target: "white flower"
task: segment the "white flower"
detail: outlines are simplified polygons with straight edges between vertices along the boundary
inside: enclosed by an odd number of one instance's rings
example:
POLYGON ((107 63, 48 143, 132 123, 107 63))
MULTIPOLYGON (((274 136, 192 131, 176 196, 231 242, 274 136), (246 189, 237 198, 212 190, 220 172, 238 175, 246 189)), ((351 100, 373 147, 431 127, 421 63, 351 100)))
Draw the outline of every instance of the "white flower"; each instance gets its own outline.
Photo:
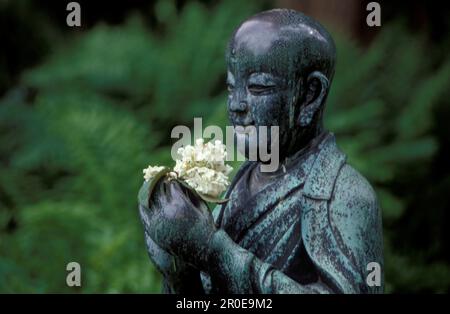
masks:
MULTIPOLYGON (((190 145, 179 148, 177 152, 180 156, 176 161, 173 171, 168 174, 169 179, 174 179, 178 178, 183 180, 191 187, 198 192, 216 198, 225 190, 229 184, 228 176, 232 170, 230 166, 225 164, 226 154, 226 147, 218 139, 213 143, 209 142, 205 144, 203 139, 197 139, 194 146, 190 145)), ((143 170, 145 180, 149 180, 165 167, 150 167, 143 170)))
POLYGON ((189 145, 179 148, 178 152, 180 159, 176 160, 174 171, 178 173, 179 177, 185 180, 187 184, 193 188, 198 192, 204 194, 214 197, 218 197, 226 189, 229 184, 228 176, 233 168, 225 164, 226 154, 225 146, 218 139, 213 143, 209 142, 205 144, 203 139, 197 139, 194 146, 189 145))
POLYGON ((144 179, 146 181, 150 180, 152 178, 164 169, 164 167, 162 166, 157 166, 151 167, 153 166, 148 166, 147 168, 143 169, 144 179))
POLYGON ((186 183, 193 188, 198 192, 204 194, 214 197, 218 197, 226 188, 229 184, 228 177, 224 173, 217 171, 204 167, 193 167, 187 171, 185 178, 186 183))

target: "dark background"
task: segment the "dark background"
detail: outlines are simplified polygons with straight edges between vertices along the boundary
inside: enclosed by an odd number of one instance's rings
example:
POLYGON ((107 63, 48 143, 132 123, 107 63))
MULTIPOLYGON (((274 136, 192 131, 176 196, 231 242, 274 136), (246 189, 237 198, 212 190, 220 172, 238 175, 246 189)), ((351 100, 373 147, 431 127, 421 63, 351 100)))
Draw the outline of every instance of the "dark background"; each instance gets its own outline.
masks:
POLYGON ((0 292, 159 292, 160 279, 147 257, 136 205, 136 195, 142 180, 141 170, 149 164, 172 165, 170 131, 175 124, 192 125, 194 117, 203 117, 206 124, 227 125, 224 49, 232 30, 245 18, 259 11, 276 7, 287 7, 300 10, 322 22, 334 36, 338 49, 338 64, 327 107, 326 127, 336 133, 340 147, 346 152, 352 165, 364 174, 375 187, 383 210, 386 293, 450 292, 449 215, 450 172, 449 131, 450 108, 449 14, 448 6, 438 1, 381 1, 382 27, 368 27, 365 22, 367 1, 350 0, 208 1, 80 1, 83 26, 71 28, 66 25, 66 1, 0 1, 0 162, 0 292), (67 288, 65 264, 75 260, 82 265, 82 288, 67 288))

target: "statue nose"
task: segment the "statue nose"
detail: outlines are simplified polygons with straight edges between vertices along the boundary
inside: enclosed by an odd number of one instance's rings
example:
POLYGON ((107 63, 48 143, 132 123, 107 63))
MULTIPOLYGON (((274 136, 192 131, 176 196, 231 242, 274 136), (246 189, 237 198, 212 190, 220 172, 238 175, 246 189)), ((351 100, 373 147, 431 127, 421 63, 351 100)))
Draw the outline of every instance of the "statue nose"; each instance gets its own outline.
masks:
POLYGON ((232 102, 230 110, 241 113, 244 113, 248 111, 248 107, 246 102, 244 101, 241 101, 237 102, 232 102))

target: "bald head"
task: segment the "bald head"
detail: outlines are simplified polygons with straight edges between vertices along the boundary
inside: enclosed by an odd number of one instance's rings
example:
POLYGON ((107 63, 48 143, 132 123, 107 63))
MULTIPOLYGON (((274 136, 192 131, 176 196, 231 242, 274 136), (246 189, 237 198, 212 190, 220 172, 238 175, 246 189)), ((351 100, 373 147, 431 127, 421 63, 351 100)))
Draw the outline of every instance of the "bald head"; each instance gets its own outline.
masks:
MULTIPOLYGON (((335 56, 335 45, 330 35, 319 23, 299 12, 285 9, 278 9, 260 13, 246 20, 236 29, 228 45, 226 54, 227 58, 228 112, 232 125, 278 127, 279 131, 279 139, 278 144, 280 156, 288 156, 301 148, 322 130, 322 114, 326 99, 334 72, 335 56)), ((250 147, 248 143, 252 137, 245 135, 246 145, 250 147)), ((258 130, 257 137, 261 138, 258 130)), ((270 138, 268 142, 273 142, 270 138)))
POLYGON ((276 9, 257 14, 243 22, 235 31, 229 43, 227 51, 227 59, 230 66, 240 60, 243 66, 254 66, 260 71, 267 67, 279 71, 286 71, 292 74, 305 75, 314 71, 321 71, 329 80, 333 77, 336 52, 334 41, 324 27, 311 18, 297 11, 285 9, 276 9))

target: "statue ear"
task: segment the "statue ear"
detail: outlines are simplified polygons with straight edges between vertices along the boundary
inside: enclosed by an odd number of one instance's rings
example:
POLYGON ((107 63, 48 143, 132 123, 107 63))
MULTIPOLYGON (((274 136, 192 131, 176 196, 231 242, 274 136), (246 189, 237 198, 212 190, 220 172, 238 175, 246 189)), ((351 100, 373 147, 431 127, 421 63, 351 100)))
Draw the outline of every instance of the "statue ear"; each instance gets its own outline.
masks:
POLYGON ((314 115, 323 103, 327 94, 329 82, 325 75, 318 71, 315 71, 308 76, 306 83, 306 88, 304 100, 303 104, 301 104, 298 120, 300 126, 304 127, 310 124, 312 119, 314 115))

